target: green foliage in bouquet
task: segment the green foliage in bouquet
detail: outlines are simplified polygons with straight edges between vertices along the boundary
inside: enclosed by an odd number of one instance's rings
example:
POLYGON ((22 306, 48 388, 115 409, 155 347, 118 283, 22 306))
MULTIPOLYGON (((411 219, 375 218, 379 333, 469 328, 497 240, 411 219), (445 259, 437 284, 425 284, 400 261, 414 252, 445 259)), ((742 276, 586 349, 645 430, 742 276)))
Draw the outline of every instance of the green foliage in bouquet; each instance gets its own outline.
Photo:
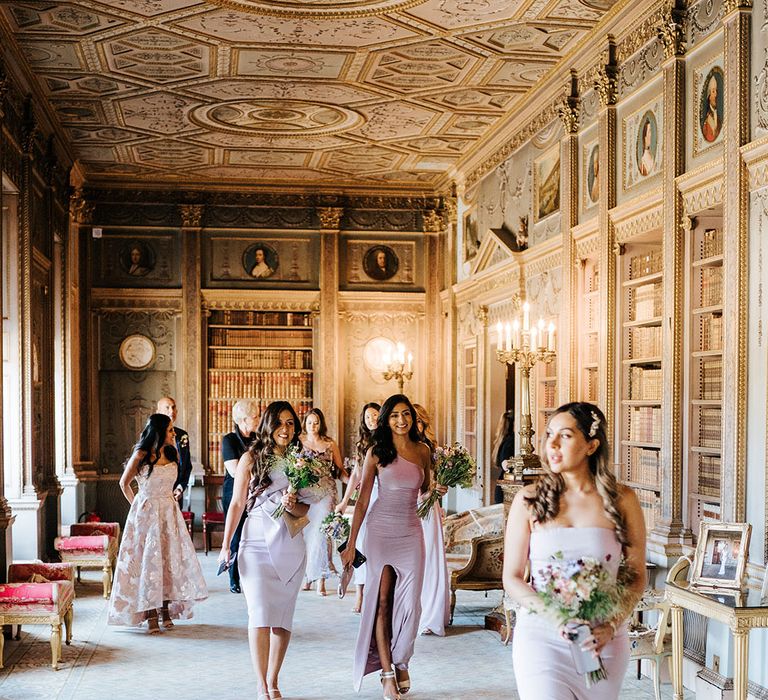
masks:
MULTIPOLYGON (((457 442, 450 446, 437 447, 433 455, 433 460, 435 464, 435 482, 446 487, 456 487, 469 488, 473 484, 476 471, 476 463, 470 453, 460 444, 457 442)), ((439 494, 434 489, 421 502, 417 509, 417 514, 422 519, 428 517, 434 505, 439 500, 439 494)))

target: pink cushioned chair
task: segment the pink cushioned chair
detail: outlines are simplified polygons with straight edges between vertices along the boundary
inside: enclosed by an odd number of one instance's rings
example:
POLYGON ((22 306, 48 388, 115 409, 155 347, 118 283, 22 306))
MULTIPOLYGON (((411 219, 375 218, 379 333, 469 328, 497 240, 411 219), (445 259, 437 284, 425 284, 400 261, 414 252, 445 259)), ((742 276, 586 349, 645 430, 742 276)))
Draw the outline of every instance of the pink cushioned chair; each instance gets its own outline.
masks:
MULTIPOLYGON (((21 625, 26 624, 51 624, 51 642, 52 668, 56 671, 61 657, 61 626, 63 621, 66 631, 66 644, 70 645, 72 633, 74 592, 73 569, 71 564, 28 563, 11 565, 8 571, 9 583, 0 584, 0 625, 19 625, 15 639, 20 639, 21 625)), ((0 668, 2 668, 2 657, 4 645, 3 635, 0 633, 0 668)))
POLYGON ((77 580, 79 584, 81 568, 101 568, 103 572, 103 592, 104 598, 109 598, 111 590, 113 571, 117 555, 120 530, 120 523, 93 522, 73 524, 70 528, 70 536, 56 538, 54 545, 64 562, 70 563, 77 568, 77 580))

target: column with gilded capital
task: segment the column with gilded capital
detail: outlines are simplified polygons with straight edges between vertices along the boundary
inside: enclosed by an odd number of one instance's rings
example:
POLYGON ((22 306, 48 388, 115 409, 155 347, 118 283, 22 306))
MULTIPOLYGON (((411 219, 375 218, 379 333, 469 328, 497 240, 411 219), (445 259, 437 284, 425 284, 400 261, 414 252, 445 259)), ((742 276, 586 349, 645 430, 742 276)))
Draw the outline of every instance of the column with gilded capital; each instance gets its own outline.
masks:
POLYGON ((578 392, 578 331, 576 327, 578 290, 578 279, 575 263, 575 244, 571 230, 578 222, 578 136, 580 113, 577 78, 574 72, 571 76, 563 100, 558 109, 558 113, 563 124, 564 135, 561 141, 561 196, 560 200, 561 218, 562 282, 558 336, 558 395, 560 404, 575 400, 578 392))
POLYGON ((598 404, 603 411, 611 431, 615 430, 616 369, 615 365, 616 349, 616 291, 613 282, 616 273, 615 244, 615 231, 609 213, 616 203, 616 174, 615 160, 618 156, 616 136, 616 112, 618 68, 616 62, 616 48, 613 38, 609 37, 608 44, 601 57, 601 64, 595 75, 594 87, 598 94, 600 105, 598 116, 599 149, 600 157, 605 160, 605 167, 600 167, 598 176, 600 196, 598 207, 599 235, 598 251, 600 284, 599 293, 600 306, 599 370, 598 404))
POLYGON ((750 81, 751 0, 724 0, 724 33, 725 105, 727 117, 723 122, 724 142, 724 170, 723 245, 724 254, 723 265, 723 358, 728 370, 723 372, 722 413, 723 421, 721 511, 723 520, 743 522, 746 517, 746 433, 748 286, 748 176, 740 149, 749 140, 750 81))
POLYGON ((341 395, 344 388, 343 375, 340 370, 339 313, 338 295, 339 291, 339 237, 342 217, 344 212, 343 207, 318 207, 317 212, 320 228, 320 306, 316 332, 315 346, 318 350, 313 362, 315 381, 315 404, 324 411, 331 433, 336 437, 338 444, 343 444, 344 438, 341 432, 343 428, 341 395))
POLYGON ((203 440, 203 414, 202 403, 203 353, 201 294, 201 233, 204 205, 183 204, 178 206, 181 219, 181 239, 183 280, 182 303, 182 345, 180 355, 182 362, 177 372, 177 403, 180 409, 180 426, 189 433, 191 455, 193 462, 193 475, 202 475, 202 451, 207 442, 203 440))
POLYGON ((665 59, 662 65, 664 110, 663 193, 663 236, 662 245, 664 261, 663 291, 662 358, 664 368, 661 413, 664 419, 662 425, 661 455, 663 466, 661 493, 661 516, 648 536, 648 549, 652 560, 665 565, 671 564, 682 552, 682 544, 690 543, 691 537, 683 525, 683 467, 685 443, 681 412, 685 366, 683 347, 685 273, 684 269, 686 248, 683 201, 675 179, 685 170, 685 90, 684 31, 685 3, 681 0, 675 0, 665 7, 657 31, 663 45, 665 59))
MULTIPOLYGON (((429 414, 434 418, 437 414, 437 395, 434 390, 440 380, 440 364, 432 359, 430 349, 440 347, 440 288, 443 277, 443 260, 440 254, 441 246, 452 228, 450 217, 451 205, 445 206, 445 202, 440 202, 443 206, 442 210, 426 209, 422 215, 425 251, 425 335, 418 347, 422 357, 415 357, 415 366, 425 373, 424 381, 416 384, 425 387, 426 391, 422 399, 429 414)), ((417 400, 414 396, 411 400, 417 400)))

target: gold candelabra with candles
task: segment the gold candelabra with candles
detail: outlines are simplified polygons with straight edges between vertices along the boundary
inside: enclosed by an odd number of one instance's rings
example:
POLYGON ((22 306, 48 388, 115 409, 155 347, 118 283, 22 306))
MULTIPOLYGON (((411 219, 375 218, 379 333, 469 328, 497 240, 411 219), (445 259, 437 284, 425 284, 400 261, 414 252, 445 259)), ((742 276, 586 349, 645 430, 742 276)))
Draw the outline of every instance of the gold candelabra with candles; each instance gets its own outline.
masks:
POLYGON ((394 379, 398 382, 399 392, 402 395, 403 389, 404 381, 412 379, 413 373, 412 363, 413 359, 413 355, 409 352, 406 354, 405 346, 401 342, 397 342, 394 357, 388 353, 385 355, 384 362, 386 368, 383 373, 384 379, 388 381, 394 379))
POLYGON ((539 457, 535 454, 532 440, 534 433, 531 416, 530 383, 530 371, 538 363, 550 364, 555 358, 555 326, 551 322, 546 329, 544 320, 540 318, 536 326, 530 325, 530 305, 526 302, 522 306, 523 314, 522 326, 518 318, 511 323, 497 323, 497 359, 504 364, 517 364, 520 368, 522 384, 521 402, 520 441, 519 453, 510 459, 512 479, 521 482, 525 471, 539 469, 541 465, 539 457))

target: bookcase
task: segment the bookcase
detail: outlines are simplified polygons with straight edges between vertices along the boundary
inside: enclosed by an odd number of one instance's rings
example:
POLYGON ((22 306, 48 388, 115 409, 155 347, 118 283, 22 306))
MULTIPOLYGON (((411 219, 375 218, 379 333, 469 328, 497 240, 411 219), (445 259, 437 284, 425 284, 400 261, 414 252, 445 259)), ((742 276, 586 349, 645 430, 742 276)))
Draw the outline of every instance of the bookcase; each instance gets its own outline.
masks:
POLYGON ((287 400, 294 406, 300 418, 311 408, 313 401, 313 339, 312 318, 311 313, 250 310, 211 310, 207 326, 207 398, 208 469, 214 474, 224 474, 220 445, 222 436, 233 430, 232 407, 238 399, 252 399, 258 401, 261 412, 274 400, 287 400))
POLYGON ((619 480, 635 489, 643 511, 647 529, 652 529, 660 512, 662 475, 661 452, 662 428, 662 325, 663 303, 663 258, 659 231, 659 239, 627 244, 618 269, 621 282, 620 312, 621 316, 621 353, 620 410, 618 426, 619 438, 619 480))
MULTIPOLYGON (((535 393, 536 416, 534 428, 536 432, 533 440, 535 450, 540 456, 543 451, 542 441, 545 435, 547 423, 554 410, 559 406, 557 380, 557 360, 549 363, 537 363, 535 370, 536 382, 535 393)), ((548 327, 550 322, 556 322, 557 319, 545 319, 544 328, 548 327)))
POLYGON ((580 384, 579 391, 581 400, 596 403, 598 399, 599 325, 599 298, 600 284, 597 261, 589 258, 584 260, 582 267, 581 288, 581 318, 579 355, 580 359, 580 384))
POLYGON ((475 343, 463 346, 463 383, 462 387, 463 395, 463 423, 462 427, 463 435, 463 445, 473 457, 477 458, 477 349, 475 343))
POLYGON ((723 256, 722 219, 718 217, 699 217, 690 231, 690 258, 689 281, 690 316, 689 321, 690 337, 689 382, 688 393, 689 407, 687 471, 688 487, 689 524, 693 532, 697 534, 699 523, 703 520, 716 521, 721 519, 721 476, 723 341, 722 332, 723 298, 723 256))

